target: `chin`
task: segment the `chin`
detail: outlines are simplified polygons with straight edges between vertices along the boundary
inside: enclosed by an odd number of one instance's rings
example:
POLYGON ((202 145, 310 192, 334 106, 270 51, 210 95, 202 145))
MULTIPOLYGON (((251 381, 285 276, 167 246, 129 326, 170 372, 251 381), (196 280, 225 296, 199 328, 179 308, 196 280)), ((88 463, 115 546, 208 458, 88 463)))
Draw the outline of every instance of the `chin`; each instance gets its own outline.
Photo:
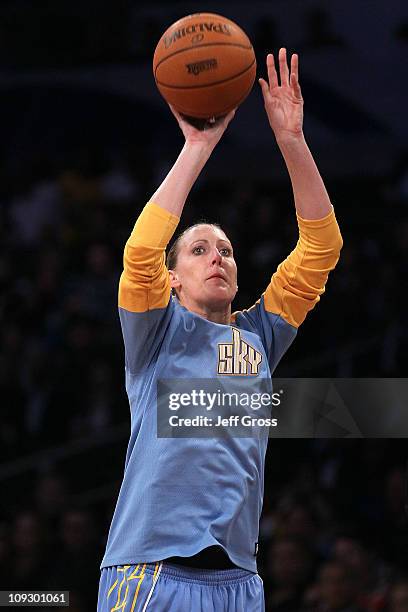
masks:
POLYGON ((230 293, 222 290, 217 291, 213 291, 207 296, 206 303, 214 309, 220 310, 229 306, 232 302, 234 298, 230 293))

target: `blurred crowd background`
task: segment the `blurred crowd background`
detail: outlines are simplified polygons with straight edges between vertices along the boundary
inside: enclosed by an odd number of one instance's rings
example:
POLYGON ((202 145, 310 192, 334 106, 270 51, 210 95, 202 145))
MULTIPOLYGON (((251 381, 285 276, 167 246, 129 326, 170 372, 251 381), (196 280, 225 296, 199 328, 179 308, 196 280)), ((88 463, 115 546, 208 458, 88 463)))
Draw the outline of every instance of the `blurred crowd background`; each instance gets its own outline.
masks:
MULTIPOLYGON (((80 7, 64 1, 3 0, 0 9, 0 500, 0 570, 2 589, 70 589, 72 611, 95 610, 100 564, 121 478, 129 431, 129 411, 124 386, 123 346, 117 312, 117 288, 124 245, 139 212, 175 159, 183 143, 176 124, 155 88, 150 66, 155 45, 164 29, 178 18, 204 8, 193 2, 155 2, 144 8, 129 0, 101 3, 85 0, 80 7)), ((224 14, 242 25, 253 41, 261 74, 265 53, 284 45, 299 52, 306 113, 305 132, 333 200, 345 243, 341 259, 317 308, 312 312, 275 374, 282 376, 316 377, 405 377, 407 342, 404 295, 408 241, 408 162, 406 109, 407 91, 397 64, 408 48, 408 13, 399 3, 307 2, 278 0, 274 3, 252 2, 250 17, 244 3, 212 2, 204 9, 224 14)), ((265 501, 260 540, 259 569, 264 581, 269 612, 408 612, 408 536, 405 506, 406 440, 297 440, 272 440, 267 455, 265 501)), ((289 180, 264 117, 260 94, 255 90, 243 106, 192 193, 179 229, 203 217, 221 223, 236 248, 240 290, 234 309, 246 308, 259 298, 271 274, 296 243, 297 231, 289 180)))

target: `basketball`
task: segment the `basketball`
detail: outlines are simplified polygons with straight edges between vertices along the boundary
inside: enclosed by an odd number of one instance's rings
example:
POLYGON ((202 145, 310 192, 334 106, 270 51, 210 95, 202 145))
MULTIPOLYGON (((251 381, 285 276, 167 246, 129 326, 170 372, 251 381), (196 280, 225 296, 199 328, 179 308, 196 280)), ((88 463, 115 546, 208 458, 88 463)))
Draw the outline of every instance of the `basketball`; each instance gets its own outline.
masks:
POLYGON ((153 71, 156 84, 162 96, 181 113, 192 118, 207 119, 224 115, 242 103, 251 91, 256 75, 256 58, 251 42, 243 30, 234 22, 220 15, 209 13, 197 13, 185 17, 177 21, 164 32, 156 47, 153 60, 153 71))

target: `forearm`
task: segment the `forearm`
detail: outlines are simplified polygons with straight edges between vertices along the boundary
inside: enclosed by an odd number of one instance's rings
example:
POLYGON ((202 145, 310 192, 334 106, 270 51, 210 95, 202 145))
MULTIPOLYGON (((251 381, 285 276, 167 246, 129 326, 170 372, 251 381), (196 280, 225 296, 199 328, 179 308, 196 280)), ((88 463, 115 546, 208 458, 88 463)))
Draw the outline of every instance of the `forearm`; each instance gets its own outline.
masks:
POLYGON ((304 219, 320 219, 331 213, 332 207, 328 194, 321 176, 311 153, 303 135, 300 136, 281 139, 277 141, 280 149, 285 161, 291 180, 296 209, 299 216, 304 219))
POLYGON ((190 143, 185 142, 181 152, 172 168, 160 186, 149 200, 176 216, 180 217, 187 198, 195 182, 210 156, 213 148, 205 144, 196 142, 190 143))

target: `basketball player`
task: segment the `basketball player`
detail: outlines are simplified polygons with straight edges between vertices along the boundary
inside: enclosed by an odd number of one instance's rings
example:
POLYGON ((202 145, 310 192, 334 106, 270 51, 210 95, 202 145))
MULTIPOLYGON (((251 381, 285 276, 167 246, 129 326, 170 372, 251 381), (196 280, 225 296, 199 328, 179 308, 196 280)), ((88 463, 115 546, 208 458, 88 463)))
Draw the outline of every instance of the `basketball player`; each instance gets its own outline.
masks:
POLYGON ((328 195, 302 133, 303 102, 298 80, 298 56, 293 54, 289 70, 285 48, 279 51, 280 85, 272 54, 267 57, 268 82, 260 80, 268 120, 287 166, 293 189, 299 228, 298 245, 276 271, 260 300, 252 308, 231 315, 231 304, 237 292, 237 269, 231 243, 220 227, 201 223, 185 231, 172 248, 165 266, 165 250, 177 226, 189 192, 235 113, 199 132, 172 109, 186 140, 176 163, 140 215, 125 248, 123 272, 119 289, 119 310, 125 345, 126 385, 131 411, 131 435, 126 457, 124 478, 115 510, 102 567, 98 604, 98 611, 213 612, 260 612, 264 610, 263 588, 256 563, 259 518, 262 506, 264 461, 267 438, 157 438, 156 384, 159 379, 196 378, 224 378, 228 375, 268 378, 296 335, 297 329, 322 295, 328 275, 338 261, 342 240, 328 195))

